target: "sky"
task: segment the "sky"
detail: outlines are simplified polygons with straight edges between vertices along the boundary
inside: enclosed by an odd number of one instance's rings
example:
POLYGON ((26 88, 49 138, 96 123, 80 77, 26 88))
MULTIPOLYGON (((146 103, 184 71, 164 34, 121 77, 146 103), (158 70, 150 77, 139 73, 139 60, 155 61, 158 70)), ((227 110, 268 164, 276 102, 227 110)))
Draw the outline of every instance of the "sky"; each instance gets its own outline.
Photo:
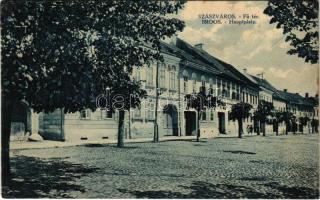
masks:
POLYGON ((263 72, 266 79, 279 90, 288 89, 289 92, 298 93, 304 95, 307 91, 311 96, 315 95, 318 89, 317 82, 317 78, 319 74, 319 64, 313 65, 304 62, 304 59, 299 58, 295 55, 289 55, 286 53, 290 48, 289 44, 285 42, 285 37, 282 33, 282 29, 276 29, 275 24, 269 24, 270 17, 262 13, 267 6, 267 1, 188 1, 185 5, 184 9, 178 13, 178 17, 186 22, 186 26, 182 32, 178 33, 178 37, 193 45, 199 43, 203 43, 203 49, 212 55, 226 62, 231 64, 240 70, 247 69, 248 73, 254 75, 263 72), (255 15, 259 17, 256 20, 256 24, 239 25, 226 23, 222 24, 202 24, 198 14, 233 14, 240 17, 244 14, 255 15))

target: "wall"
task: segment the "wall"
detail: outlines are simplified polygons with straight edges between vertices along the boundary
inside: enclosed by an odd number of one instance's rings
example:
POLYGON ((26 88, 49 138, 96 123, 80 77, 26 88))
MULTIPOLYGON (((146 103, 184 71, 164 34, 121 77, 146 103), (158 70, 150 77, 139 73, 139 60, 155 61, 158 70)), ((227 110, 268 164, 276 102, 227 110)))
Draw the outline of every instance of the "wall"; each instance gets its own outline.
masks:
POLYGON ((63 140, 63 114, 61 114, 61 110, 59 109, 58 109, 51 113, 40 113, 39 116, 39 133, 44 139, 51 140, 63 140))

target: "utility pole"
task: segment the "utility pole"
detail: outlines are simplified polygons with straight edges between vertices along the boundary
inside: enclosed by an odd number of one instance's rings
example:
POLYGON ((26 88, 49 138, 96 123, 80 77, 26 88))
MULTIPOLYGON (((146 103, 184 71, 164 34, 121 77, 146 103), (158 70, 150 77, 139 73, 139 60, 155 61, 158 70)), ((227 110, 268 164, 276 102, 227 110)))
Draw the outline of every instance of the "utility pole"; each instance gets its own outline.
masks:
POLYGON ((160 91, 159 84, 159 62, 157 62, 156 69, 156 98, 155 109, 155 113, 154 130, 154 142, 158 142, 159 140, 159 134, 158 130, 159 132, 158 125, 158 109, 159 95, 160 91))

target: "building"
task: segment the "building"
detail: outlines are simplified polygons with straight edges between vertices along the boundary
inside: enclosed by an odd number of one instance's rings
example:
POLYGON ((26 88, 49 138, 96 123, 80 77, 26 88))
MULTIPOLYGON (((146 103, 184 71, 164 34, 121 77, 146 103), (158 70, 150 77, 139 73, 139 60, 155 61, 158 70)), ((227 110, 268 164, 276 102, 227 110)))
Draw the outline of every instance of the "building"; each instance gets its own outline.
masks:
POLYGON ((279 94, 286 100, 286 111, 292 112, 295 117, 294 124, 290 127, 290 131, 295 132, 305 132, 310 131, 311 122, 310 119, 314 119, 314 105, 303 97, 298 93, 291 93, 286 90, 288 89, 284 89, 283 91, 278 90, 279 94), (303 118, 307 118, 309 120, 306 126, 304 126, 301 122, 302 117, 303 118))
MULTIPOLYGON (((133 69, 132 78, 142 82, 142 88, 147 91, 148 97, 142 101, 140 109, 132 109, 125 114, 125 130, 126 138, 152 138, 154 132, 156 92, 160 95, 157 113, 160 137, 167 136, 196 136, 198 115, 196 110, 188 108, 185 98, 186 94, 196 94, 203 89, 224 102, 224 104, 214 108, 206 108, 201 116, 200 123, 200 137, 214 137, 220 134, 237 134, 238 126, 236 122, 229 120, 229 115, 232 105, 241 102, 246 102, 253 106, 252 114, 257 107, 260 100, 264 100, 273 103, 276 109, 280 111, 288 110, 309 114, 311 104, 304 106, 308 101, 297 102, 290 100, 291 96, 285 95, 280 92, 264 79, 238 71, 235 67, 207 53, 203 48, 203 43, 193 46, 178 38, 174 37, 170 44, 162 42, 162 52, 164 63, 154 63, 148 66, 133 69), (159 84, 156 88, 157 71, 159 84)), ((33 132, 38 132, 44 139, 69 141, 90 140, 105 140, 117 138, 118 120, 118 113, 99 109, 94 112, 87 109, 79 112, 64 114, 63 110, 57 110, 51 113, 41 113, 37 115, 32 114, 33 132)), ((257 126, 257 122, 253 121, 252 116, 244 120, 244 128, 245 134, 247 126, 257 126)))

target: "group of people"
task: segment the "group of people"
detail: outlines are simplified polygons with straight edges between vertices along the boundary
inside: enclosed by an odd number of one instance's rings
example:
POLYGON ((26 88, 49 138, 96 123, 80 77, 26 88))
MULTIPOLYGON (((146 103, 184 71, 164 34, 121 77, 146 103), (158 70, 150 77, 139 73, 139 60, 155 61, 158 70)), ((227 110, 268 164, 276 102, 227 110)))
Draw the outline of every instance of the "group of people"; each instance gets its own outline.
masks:
POLYGON ((247 133, 249 134, 253 134, 253 126, 251 125, 247 125, 247 133))

